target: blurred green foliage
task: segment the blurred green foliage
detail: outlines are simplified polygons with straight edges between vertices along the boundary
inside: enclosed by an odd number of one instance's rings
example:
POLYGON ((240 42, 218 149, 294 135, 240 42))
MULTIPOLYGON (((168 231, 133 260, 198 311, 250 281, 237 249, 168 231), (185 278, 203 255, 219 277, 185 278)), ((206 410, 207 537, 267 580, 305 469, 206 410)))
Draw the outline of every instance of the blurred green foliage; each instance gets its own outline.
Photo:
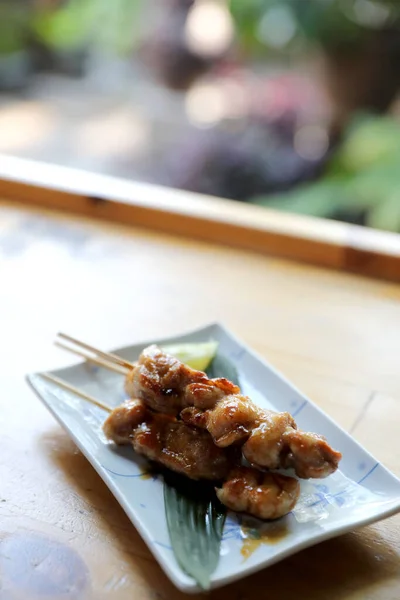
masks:
POLYGON ((89 39, 93 27, 93 23, 95 16, 95 3, 91 0, 70 0, 69 2, 54 10, 49 8, 37 11, 33 20, 32 28, 38 39, 50 48, 69 49, 76 48, 85 45, 89 39))
POLYGON ((352 220, 352 215, 364 214, 363 221, 368 226, 400 233, 400 124, 389 116, 380 117, 363 115, 355 118, 348 129, 343 142, 329 163, 324 175, 318 182, 300 186, 289 193, 253 198, 255 203, 285 211, 321 217, 334 218, 340 215, 346 215, 346 220, 352 220))
POLYGON ((276 36, 274 31, 269 41, 268 31, 264 36, 260 26, 267 17, 276 17, 279 10, 280 16, 279 24, 291 22, 293 29, 293 35, 287 37, 286 43, 278 46, 279 51, 297 49, 300 41, 318 43, 326 48, 347 47, 358 42, 373 29, 389 26, 400 18, 400 0, 230 0, 230 9, 235 22, 239 43, 246 53, 256 55, 270 54, 272 48, 277 47, 275 42, 276 36))
POLYGON ((63 51, 80 49, 89 45, 95 45, 103 50, 122 54, 126 54, 134 48, 140 30, 139 19, 143 4, 143 0, 78 0, 71 0, 52 5, 48 3, 35 5, 19 0, 0 0, 0 54, 6 55, 27 48, 28 41, 35 40, 50 49, 63 51))
POLYGON ((0 2, 0 55, 9 54, 22 50, 25 46, 31 13, 26 7, 21 5, 21 3, 17 3, 10 5, 0 2))
POLYGON ((49 47, 61 49, 70 49, 84 46, 89 43, 93 43, 105 50, 124 54, 131 50, 135 41, 135 22, 138 18, 142 7, 142 0, 114 0, 110 2, 106 0, 70 0, 57 9, 38 10, 33 23, 33 28, 38 38, 49 47))

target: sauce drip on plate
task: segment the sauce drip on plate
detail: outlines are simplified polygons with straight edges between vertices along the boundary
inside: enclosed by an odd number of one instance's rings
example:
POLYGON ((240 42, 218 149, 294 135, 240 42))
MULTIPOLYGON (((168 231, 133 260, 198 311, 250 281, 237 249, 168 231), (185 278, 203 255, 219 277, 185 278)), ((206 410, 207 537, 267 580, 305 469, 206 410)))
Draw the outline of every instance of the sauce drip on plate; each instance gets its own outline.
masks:
POLYGON ((288 528, 286 519, 281 519, 277 521, 269 523, 262 523, 255 521, 247 521, 243 520, 241 527, 241 534, 243 541, 241 553, 246 561, 262 544, 275 544, 285 538, 288 533, 288 528))

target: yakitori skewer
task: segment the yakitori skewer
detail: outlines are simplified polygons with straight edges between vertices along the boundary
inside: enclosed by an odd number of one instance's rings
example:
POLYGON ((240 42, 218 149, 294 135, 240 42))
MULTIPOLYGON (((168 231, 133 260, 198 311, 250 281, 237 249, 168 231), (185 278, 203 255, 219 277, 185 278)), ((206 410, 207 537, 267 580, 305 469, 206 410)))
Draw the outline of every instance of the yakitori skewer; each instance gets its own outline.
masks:
POLYGON ((131 369, 135 366, 133 363, 128 361, 113 353, 105 352, 101 350, 68 335, 61 332, 57 333, 57 338, 65 341, 74 346, 76 346, 82 350, 87 350, 87 356, 93 355, 97 357, 102 358, 111 363, 114 363, 124 367, 127 369, 131 369))
POLYGON ((42 377, 110 413, 104 424, 103 429, 107 437, 118 443, 131 443, 135 451, 168 468, 193 479, 218 481, 223 483, 215 489, 221 502, 233 510, 245 512, 262 519, 274 519, 285 515, 292 510, 296 503, 300 492, 299 482, 295 478, 273 473, 266 473, 252 467, 245 467, 240 465, 240 453, 234 447, 223 449, 215 445, 209 433, 203 430, 190 427, 168 415, 153 412, 140 400, 130 400, 113 410, 92 396, 59 378, 49 374, 42 374, 42 377))
POLYGON ((108 412, 111 413, 113 409, 107 405, 98 400, 92 396, 70 384, 64 380, 48 373, 41 373, 41 377, 52 383, 53 383, 66 390, 74 394, 108 412))
MULTIPOLYGON (((247 460, 252 464, 260 468, 276 469, 281 468, 293 468, 298 476, 305 479, 326 477, 337 470, 342 455, 330 446, 324 437, 314 433, 299 430, 292 416, 286 412, 279 413, 262 409, 252 403, 250 399, 240 393, 240 388, 224 378, 209 379, 205 373, 193 369, 153 344, 143 350, 138 360, 127 372, 125 386, 128 396, 142 400, 150 409, 159 413, 179 416, 190 426, 206 430, 210 433, 215 444, 220 447, 228 447, 232 445, 240 445, 247 460)), ((107 358, 107 354, 74 339, 79 348, 90 348, 91 352, 107 358)), ((112 354, 111 362, 116 360, 112 354)))
MULTIPOLYGON (((127 376, 129 372, 128 368, 124 366, 107 360, 99 356, 95 356, 90 353, 84 350, 78 349, 62 342, 63 341, 56 340, 55 344, 59 347, 72 353, 83 358, 87 361, 122 375, 127 376)), ((102 353, 102 357, 105 353, 102 353)))

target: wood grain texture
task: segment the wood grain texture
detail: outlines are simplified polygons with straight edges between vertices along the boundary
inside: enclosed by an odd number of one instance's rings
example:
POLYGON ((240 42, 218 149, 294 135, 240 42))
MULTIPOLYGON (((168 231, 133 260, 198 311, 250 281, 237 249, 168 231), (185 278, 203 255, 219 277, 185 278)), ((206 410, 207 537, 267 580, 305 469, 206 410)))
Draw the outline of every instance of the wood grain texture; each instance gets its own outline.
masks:
MULTIPOLYGON (((171 335, 219 319, 287 376, 393 471, 400 475, 398 428, 400 400, 398 361, 400 354, 400 285, 349 275, 240 250, 130 227, 99 224, 81 217, 63 217, 53 211, 33 210, 0 201, 0 358, 1 362, 0 425, 2 448, 0 455, 0 600, 132 600, 182 600, 186 597, 170 584, 104 483, 24 382, 24 373, 68 364, 69 357, 52 345, 56 331, 62 330, 106 349, 154 337, 171 335)), ((397 600, 400 596, 400 519, 396 517, 313 547, 251 577, 210 594, 211 600, 257 600, 264 598, 323 600, 397 600)))
POLYGON ((394 234, 337 222, 283 213, 252 205, 141 183, 133 182, 112 177, 0 155, 0 195, 33 205, 56 209, 107 221, 144 227, 196 239, 209 241, 336 269, 394 281, 400 281, 400 236, 394 234))

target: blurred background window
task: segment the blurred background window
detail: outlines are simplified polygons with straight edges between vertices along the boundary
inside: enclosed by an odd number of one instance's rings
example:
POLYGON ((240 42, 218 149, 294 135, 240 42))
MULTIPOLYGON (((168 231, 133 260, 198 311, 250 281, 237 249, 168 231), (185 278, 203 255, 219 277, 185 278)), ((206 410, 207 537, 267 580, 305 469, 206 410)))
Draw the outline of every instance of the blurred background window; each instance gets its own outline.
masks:
POLYGON ((0 152, 195 191, 294 212, 329 218, 400 232, 400 0, 111 0, 0 0, 0 152))

